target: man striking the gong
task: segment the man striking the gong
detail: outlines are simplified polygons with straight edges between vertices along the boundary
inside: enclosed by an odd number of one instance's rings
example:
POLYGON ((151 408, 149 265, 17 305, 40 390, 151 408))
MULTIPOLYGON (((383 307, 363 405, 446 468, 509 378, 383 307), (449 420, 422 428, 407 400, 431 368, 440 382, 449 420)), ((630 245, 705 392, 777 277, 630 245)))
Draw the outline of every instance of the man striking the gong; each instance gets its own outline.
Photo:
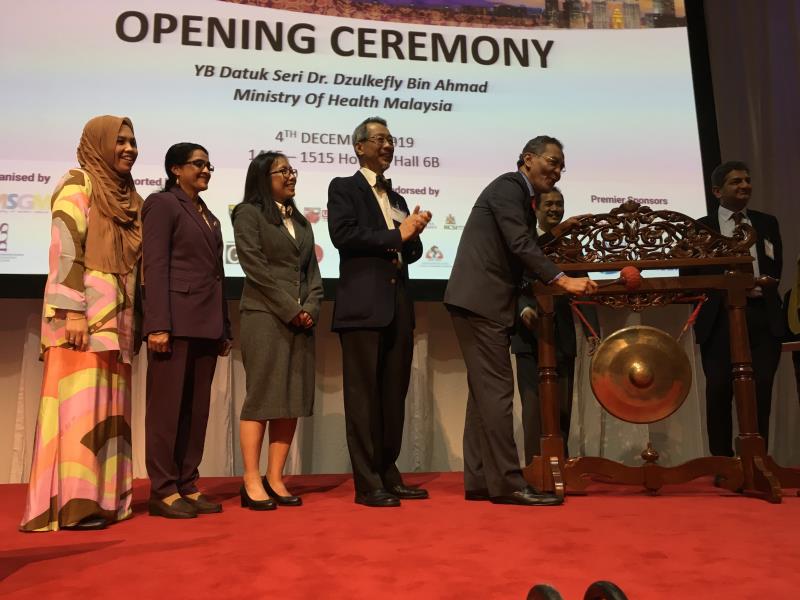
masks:
POLYGON ((464 459, 465 499, 470 500, 489 500, 495 503, 534 506, 559 504, 563 501, 553 494, 543 493, 530 487, 523 477, 513 433, 512 409, 514 382, 509 352, 510 336, 515 322, 516 302, 524 274, 574 295, 592 294, 598 286, 587 277, 568 277, 543 254, 537 243, 535 204, 540 195, 553 189, 565 168, 563 146, 558 139, 547 136, 539 136, 526 143, 517 162, 518 170, 501 175, 489 184, 479 196, 465 225, 444 299, 451 316, 467 370, 469 394, 467 404, 464 435, 464 459))

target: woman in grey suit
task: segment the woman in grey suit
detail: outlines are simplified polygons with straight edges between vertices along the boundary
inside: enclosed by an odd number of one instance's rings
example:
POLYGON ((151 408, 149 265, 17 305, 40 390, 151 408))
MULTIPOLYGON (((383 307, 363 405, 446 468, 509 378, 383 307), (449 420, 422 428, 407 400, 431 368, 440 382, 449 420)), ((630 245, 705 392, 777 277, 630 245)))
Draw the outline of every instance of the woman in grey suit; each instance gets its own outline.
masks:
POLYGON ((261 153, 252 160, 247 174, 243 201, 234 208, 232 216, 238 258, 246 277, 240 306, 242 356, 246 374, 246 396, 240 419, 240 438, 244 467, 244 481, 240 491, 242 506, 255 510, 271 510, 278 505, 300 506, 302 499, 288 492, 283 481, 283 470, 299 417, 312 415, 315 386, 315 351, 313 329, 318 319, 323 292, 311 224, 297 211, 293 201, 297 175, 285 155, 275 152, 261 153), (269 440, 267 475, 260 478, 259 459, 268 422, 269 440))

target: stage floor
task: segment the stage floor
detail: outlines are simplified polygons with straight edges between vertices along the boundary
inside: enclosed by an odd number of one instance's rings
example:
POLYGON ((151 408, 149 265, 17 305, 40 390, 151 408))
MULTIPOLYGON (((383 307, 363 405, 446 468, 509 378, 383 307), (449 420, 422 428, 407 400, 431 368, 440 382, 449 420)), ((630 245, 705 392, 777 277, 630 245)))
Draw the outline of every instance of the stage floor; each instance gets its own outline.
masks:
POLYGON ((289 477, 290 488, 303 495, 305 506, 260 513, 239 508, 237 478, 207 478, 200 482, 209 495, 224 502, 224 513, 180 522, 146 516, 147 481, 136 481, 134 496, 135 517, 102 531, 25 534, 17 531, 26 492, 24 485, 0 485, 0 596, 7 598, 76 598, 191 599, 224 598, 328 599, 395 598, 433 599, 496 598, 524 600, 535 583, 548 583, 559 589, 566 600, 582 598, 589 583, 601 579, 615 581, 632 600, 667 599, 794 599, 800 595, 800 500, 792 494, 780 506, 713 488, 709 479, 667 488, 655 498, 634 487, 597 485, 588 496, 568 497, 565 506, 532 508, 463 501, 461 473, 408 475, 407 482, 429 488, 431 500, 404 502, 402 508, 376 509, 354 505, 352 478, 346 475, 289 477))

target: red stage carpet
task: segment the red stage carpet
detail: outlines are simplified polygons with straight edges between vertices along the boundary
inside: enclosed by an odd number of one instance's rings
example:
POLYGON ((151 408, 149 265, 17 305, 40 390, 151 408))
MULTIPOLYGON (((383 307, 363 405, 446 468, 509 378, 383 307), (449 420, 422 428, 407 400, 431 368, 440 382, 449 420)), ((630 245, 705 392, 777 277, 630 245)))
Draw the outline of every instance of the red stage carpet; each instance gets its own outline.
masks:
POLYGON ((147 481, 136 482, 134 518, 103 531, 24 534, 16 530, 23 509, 24 485, 0 485, 0 596, 5 598, 158 599, 221 599, 225 598, 324 599, 398 598, 427 599, 524 599, 533 583, 550 583, 560 590, 566 600, 579 599, 591 581, 606 579, 616 582, 631 599, 794 599, 800 597, 800 497, 786 497, 780 506, 714 489, 706 479, 686 486, 668 488, 662 496, 652 498, 632 487, 598 486, 589 497, 570 497, 563 507, 524 508, 463 501, 461 473, 407 476, 409 483, 425 485, 431 491, 431 500, 404 503, 401 508, 375 509, 354 505, 352 480, 344 475, 291 477, 289 486, 304 495, 305 506, 261 513, 240 509, 236 479, 205 479, 204 489, 224 503, 224 513, 180 522, 146 516, 147 481))

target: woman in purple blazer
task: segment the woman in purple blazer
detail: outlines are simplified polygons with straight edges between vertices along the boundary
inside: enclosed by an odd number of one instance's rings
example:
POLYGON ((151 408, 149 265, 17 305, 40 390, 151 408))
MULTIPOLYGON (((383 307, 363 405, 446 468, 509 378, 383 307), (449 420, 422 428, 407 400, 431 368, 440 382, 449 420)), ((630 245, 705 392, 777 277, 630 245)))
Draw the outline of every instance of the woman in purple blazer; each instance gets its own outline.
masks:
POLYGON ((221 506, 200 493, 197 486, 209 411, 211 386, 217 357, 228 355, 231 345, 230 325, 223 290, 224 277, 220 225, 199 194, 207 189, 213 168, 205 148, 192 142, 172 145, 165 157, 166 183, 163 191, 148 197, 143 206, 143 278, 144 332, 148 348, 146 427, 146 466, 151 482, 149 514, 169 518, 194 518, 197 514, 222 512, 221 506))

